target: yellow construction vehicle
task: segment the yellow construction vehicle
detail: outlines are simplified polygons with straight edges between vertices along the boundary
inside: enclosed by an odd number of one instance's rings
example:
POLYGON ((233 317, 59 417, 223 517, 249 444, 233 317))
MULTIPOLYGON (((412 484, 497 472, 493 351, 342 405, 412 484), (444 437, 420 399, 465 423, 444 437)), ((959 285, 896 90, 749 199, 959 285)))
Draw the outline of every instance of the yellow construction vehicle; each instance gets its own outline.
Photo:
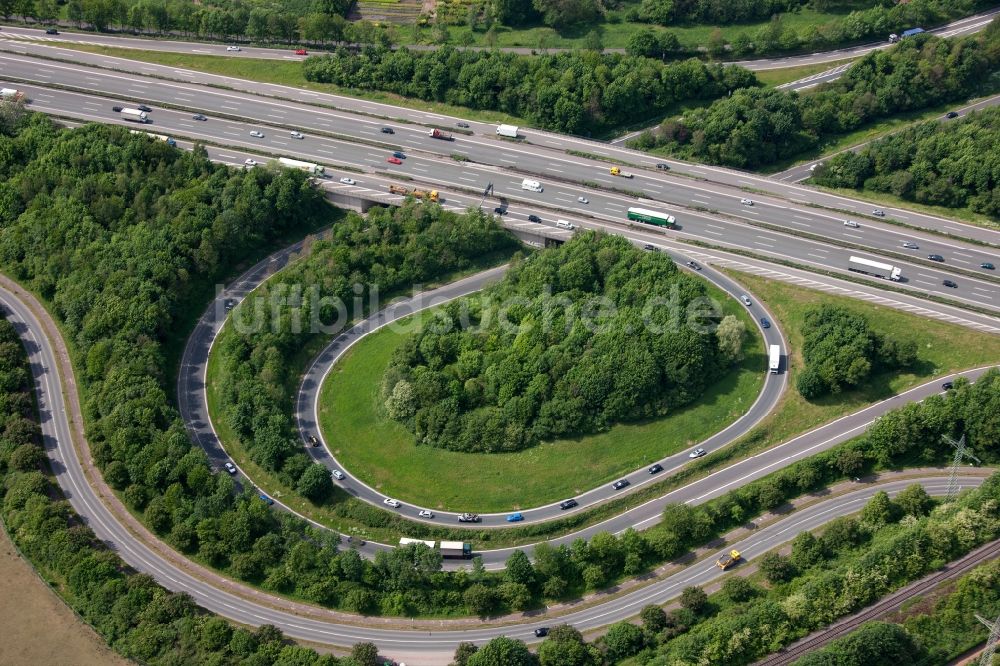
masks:
POLYGON ((728 555, 723 555, 717 560, 716 565, 721 569, 725 570, 736 563, 741 559, 741 553, 733 548, 728 555))

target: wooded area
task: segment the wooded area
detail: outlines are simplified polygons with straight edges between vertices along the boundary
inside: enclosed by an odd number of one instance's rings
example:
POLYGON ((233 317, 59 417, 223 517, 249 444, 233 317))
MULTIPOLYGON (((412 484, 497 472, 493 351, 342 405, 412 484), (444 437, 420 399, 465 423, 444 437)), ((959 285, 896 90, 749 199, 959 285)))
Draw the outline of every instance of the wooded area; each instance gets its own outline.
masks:
POLYGON ((486 289, 479 298, 468 301, 468 317, 459 302, 444 308, 445 315, 404 342, 395 353, 383 381, 382 392, 389 416, 407 424, 420 444, 462 451, 515 451, 546 440, 602 431, 619 422, 663 417, 695 401, 735 360, 724 356, 713 328, 719 321, 704 322, 712 331, 697 329, 685 322, 690 305, 707 294, 699 279, 681 272, 668 255, 641 251, 619 236, 579 232, 568 242, 514 264, 502 282, 486 289), (465 317, 472 325, 462 330, 465 317), (659 296, 672 302, 653 302, 659 296))
POLYGON ((755 75, 743 68, 704 63, 695 59, 669 64, 639 57, 581 51, 527 57, 508 52, 463 50, 447 47, 428 52, 416 52, 405 48, 367 47, 359 54, 343 47, 330 55, 308 57, 303 68, 307 80, 366 90, 381 90, 428 101, 437 101, 477 109, 496 110, 524 118, 537 127, 580 134, 651 117, 687 100, 711 100, 738 88, 758 85, 755 75))
POLYGON ((873 51, 853 64, 839 79, 808 95, 771 89, 745 88, 712 103, 709 107, 691 110, 679 119, 664 120, 655 134, 646 132, 634 141, 637 148, 663 147, 679 156, 744 168, 759 168, 822 146, 824 142, 877 120, 907 111, 919 110, 1000 88, 995 74, 1000 68, 1000 22, 993 21, 981 34, 964 38, 941 39, 924 34, 909 38, 888 50, 873 51))
POLYGON ((367 315, 368 311, 353 311, 358 298, 365 309, 376 299, 386 304, 389 299, 429 280, 472 267, 477 259, 499 253, 512 253, 518 244, 492 217, 479 211, 457 214, 432 205, 411 202, 402 208, 373 208, 366 217, 350 212, 319 240, 309 243, 303 256, 248 296, 232 315, 238 323, 245 314, 253 319, 253 327, 229 326, 218 341, 215 353, 221 354, 221 371, 216 378, 223 385, 222 398, 225 416, 256 464, 278 474, 283 483, 315 502, 327 501, 333 489, 327 469, 307 457, 291 416, 297 380, 307 360, 301 353, 315 339, 328 339, 333 332, 367 315))
POLYGON ((796 379, 796 388, 803 397, 809 400, 831 393, 862 386, 873 373, 910 366, 917 361, 917 346, 915 342, 900 343, 870 329, 868 322, 864 316, 836 306, 823 305, 807 312, 802 329, 805 366, 796 379))
POLYGON ((858 152, 846 151, 825 162, 812 176, 815 183, 832 187, 845 187, 887 193, 918 203, 955 208, 967 207, 975 212, 1000 218, 1000 125, 1000 108, 987 108, 949 122, 929 121, 903 130, 869 144, 858 152))

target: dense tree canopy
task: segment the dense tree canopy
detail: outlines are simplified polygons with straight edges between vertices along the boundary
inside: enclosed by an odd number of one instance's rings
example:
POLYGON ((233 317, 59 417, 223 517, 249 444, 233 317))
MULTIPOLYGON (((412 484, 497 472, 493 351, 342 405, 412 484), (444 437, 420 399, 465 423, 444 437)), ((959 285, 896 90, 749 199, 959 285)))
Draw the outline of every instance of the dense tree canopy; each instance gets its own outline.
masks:
POLYGON ((698 279, 679 271, 668 256, 640 251, 622 237, 583 233, 559 248, 540 253, 512 267, 503 281, 483 291, 482 297, 467 303, 470 327, 463 327, 463 303, 450 304, 436 322, 410 337, 396 351, 382 383, 388 412, 412 428, 420 444, 465 451, 513 451, 547 439, 603 430, 618 422, 665 416, 694 401, 729 365, 714 334, 686 323, 686 313, 706 292, 698 279))
POLYGON ((859 152, 843 152, 827 161, 813 176, 818 184, 834 187, 846 187, 888 193, 918 203, 951 207, 970 207, 973 211, 1000 218, 1000 152, 996 148, 1000 143, 1000 108, 987 108, 951 122, 930 121, 910 127, 869 144, 859 152))
POLYGON ((806 312, 802 331, 804 342, 802 351, 806 366, 796 379, 796 387, 805 398, 812 399, 828 393, 861 386, 875 372, 911 365, 916 359, 916 346, 915 342, 899 343, 870 329, 867 319, 863 316, 841 307, 823 305, 806 312))
POLYGON ((711 162, 746 168, 758 168, 814 148, 830 138, 859 128, 873 121, 903 112, 923 109, 953 100, 966 99, 987 84, 991 73, 1000 69, 1000 23, 994 22, 982 33, 973 37, 944 39, 923 35, 905 40, 891 49, 873 51, 856 62, 836 81, 809 95, 770 89, 744 88, 703 108, 693 109, 679 120, 669 119, 660 126, 658 135, 641 138, 638 143, 641 147, 666 146, 676 153, 711 162))
POLYGON ((385 299, 446 273, 470 268, 478 257, 513 251, 517 243, 491 217, 477 211, 459 215, 436 206, 412 202, 401 208, 374 208, 365 218, 351 212, 320 239, 313 239, 305 246, 305 256, 265 283, 234 310, 231 326, 227 326, 216 347, 221 357, 222 404, 227 419, 257 465, 278 473, 282 481, 316 503, 327 499, 332 493, 328 470, 306 457, 292 419, 292 403, 300 370, 299 354, 309 341, 332 334, 385 299), (355 311, 355 303, 360 303, 362 311, 355 311))
POLYGON ((684 100, 718 98, 735 89, 758 84, 751 72, 735 66, 707 65, 695 59, 666 65, 648 59, 583 51, 529 57, 506 52, 461 50, 448 47, 431 52, 369 47, 359 54, 343 48, 331 55, 311 57, 304 63, 306 79, 359 89, 382 90, 420 99, 444 102, 476 109, 496 110, 525 118, 535 126, 574 133, 621 125, 656 114, 684 100))

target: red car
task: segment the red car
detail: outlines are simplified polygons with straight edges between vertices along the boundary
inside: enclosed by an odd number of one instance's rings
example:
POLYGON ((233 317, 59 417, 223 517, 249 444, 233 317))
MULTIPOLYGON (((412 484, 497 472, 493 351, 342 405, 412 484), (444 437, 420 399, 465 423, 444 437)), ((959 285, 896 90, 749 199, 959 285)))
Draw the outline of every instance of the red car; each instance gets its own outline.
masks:
POLYGON ((392 156, 388 158, 387 157, 387 162, 391 164, 397 165, 402 164, 402 160, 396 157, 392 156))
POLYGON ((307 50, 305 49, 299 49, 295 51, 295 55, 307 55, 307 50))

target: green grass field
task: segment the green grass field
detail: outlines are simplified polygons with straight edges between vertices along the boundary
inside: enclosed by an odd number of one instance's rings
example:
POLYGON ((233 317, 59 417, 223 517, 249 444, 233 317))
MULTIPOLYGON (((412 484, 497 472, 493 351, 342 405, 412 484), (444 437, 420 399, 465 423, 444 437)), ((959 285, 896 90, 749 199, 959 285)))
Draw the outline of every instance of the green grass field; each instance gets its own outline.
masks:
POLYGON ((356 344, 330 374, 321 391, 320 420, 323 436, 337 458, 355 476, 384 493, 431 508, 488 512, 536 506, 564 499, 690 446, 728 425, 751 407, 762 385, 765 362, 762 341, 742 307, 718 293, 713 294, 729 311, 743 318, 753 333, 746 344, 750 352, 742 365, 720 382, 696 404, 666 419, 616 426, 607 432, 575 439, 547 442, 523 451, 507 454, 470 454, 416 446, 408 430, 380 414, 378 392, 382 375, 394 350, 405 336, 385 329, 356 344))

